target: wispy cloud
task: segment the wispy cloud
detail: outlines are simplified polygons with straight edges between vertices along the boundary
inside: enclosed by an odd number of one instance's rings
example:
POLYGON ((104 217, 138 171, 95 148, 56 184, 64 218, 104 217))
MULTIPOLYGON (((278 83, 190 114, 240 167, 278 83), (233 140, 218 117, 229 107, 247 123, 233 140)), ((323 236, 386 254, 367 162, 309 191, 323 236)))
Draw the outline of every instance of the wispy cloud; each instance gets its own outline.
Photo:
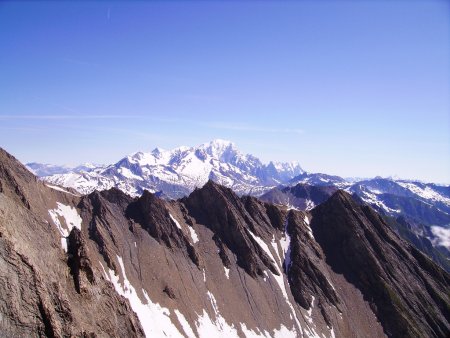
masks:
POLYGON ((110 127, 94 127, 88 129, 93 131, 100 132, 109 132, 123 134, 127 134, 147 139, 156 139, 158 140, 164 138, 157 134, 150 132, 143 131, 135 129, 124 128, 110 127))
POLYGON ((57 114, 59 115, 0 115, 0 119, 7 120, 69 120, 74 119, 78 120, 101 119, 119 119, 140 118, 146 118, 146 116, 140 115, 127 115, 129 114, 121 115, 83 115, 79 114, 67 115, 63 115, 57 114))
POLYGON ((239 131, 252 132, 275 133, 283 133, 302 134, 305 132, 301 129, 295 128, 273 128, 263 127, 255 125, 250 125, 234 123, 218 122, 208 122, 202 123, 205 127, 224 130, 239 131))
POLYGON ((0 130, 10 131, 25 132, 41 132, 47 130, 46 128, 27 127, 8 127, 0 126, 0 130))

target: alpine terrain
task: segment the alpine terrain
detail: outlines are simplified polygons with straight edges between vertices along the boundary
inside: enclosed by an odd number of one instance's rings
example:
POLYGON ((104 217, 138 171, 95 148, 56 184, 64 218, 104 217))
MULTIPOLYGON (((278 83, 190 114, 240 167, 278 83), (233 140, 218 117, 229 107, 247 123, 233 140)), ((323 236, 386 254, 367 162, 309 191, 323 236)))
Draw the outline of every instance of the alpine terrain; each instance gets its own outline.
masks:
POLYGON ((32 163, 26 164, 30 170, 47 182, 49 186, 56 189, 60 186, 73 189, 71 193, 88 194, 96 190, 105 190, 115 187, 133 197, 141 196, 145 189, 167 199, 177 199, 188 195, 196 188, 202 187, 209 180, 230 188, 239 195, 249 195, 258 196, 264 201, 307 212, 326 200, 338 189, 344 189, 361 203, 369 205, 382 214, 400 236, 425 252, 448 271, 450 271, 450 186, 387 178, 361 179, 350 179, 319 173, 312 173, 304 171, 297 162, 264 164, 253 155, 243 155, 231 141, 214 140, 196 147, 181 147, 168 151, 157 148, 151 152, 138 152, 124 158, 112 165, 95 165, 88 163, 72 168, 65 166, 60 166, 32 163))
MULTIPOLYGON (((387 220, 354 194, 335 188, 318 189, 305 186, 298 188, 299 200, 312 200, 316 206, 302 204, 305 210, 264 202, 252 196, 236 194, 250 188, 263 192, 267 186, 283 183, 303 173, 299 166, 274 164, 264 165, 254 157, 240 155, 232 145, 220 142, 193 148, 176 150, 171 152, 155 151, 151 154, 139 153, 124 159, 120 165, 61 175, 61 179, 82 177, 96 187, 103 181, 105 189, 87 193, 59 187, 39 179, 7 152, 0 149, 0 331, 2 336, 79 337, 393 337, 447 337, 450 333, 450 275, 412 245, 399 237, 387 220), (175 200, 163 198, 141 186, 140 190, 130 183, 139 180, 132 175, 154 179, 148 183, 185 191, 182 198, 175 200), (126 194, 113 178, 121 179, 127 175, 131 178, 123 183, 136 193, 132 196, 126 194), (186 185, 174 185, 180 177, 186 185)), ((290 189, 286 192, 295 196, 298 192, 290 189)))

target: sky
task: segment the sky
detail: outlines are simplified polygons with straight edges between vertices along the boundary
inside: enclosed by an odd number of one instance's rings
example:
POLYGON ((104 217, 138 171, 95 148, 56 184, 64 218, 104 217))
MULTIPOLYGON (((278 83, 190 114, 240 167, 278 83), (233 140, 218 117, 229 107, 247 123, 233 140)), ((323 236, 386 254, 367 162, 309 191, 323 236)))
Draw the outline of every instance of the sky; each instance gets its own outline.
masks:
POLYGON ((150 150, 157 147, 168 149, 183 145, 194 146, 218 138, 232 140, 243 153, 251 153, 264 161, 298 161, 306 171, 358 177, 391 176, 450 184, 450 2, 446 1, 379 1, 198 1, 73 2, 67 1, 0 1, 0 145, 23 162, 37 162, 74 165, 84 162, 113 163, 130 153, 150 150))

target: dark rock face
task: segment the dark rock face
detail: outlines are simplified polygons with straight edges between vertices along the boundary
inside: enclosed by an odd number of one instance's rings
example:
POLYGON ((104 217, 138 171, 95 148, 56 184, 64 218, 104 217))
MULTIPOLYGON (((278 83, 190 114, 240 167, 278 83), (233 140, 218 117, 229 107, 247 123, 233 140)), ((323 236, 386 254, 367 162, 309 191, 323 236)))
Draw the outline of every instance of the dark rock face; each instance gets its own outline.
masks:
MULTIPOLYGON (((291 245, 290 249, 291 255, 291 265, 285 267, 288 272, 289 282, 295 299, 304 309, 309 309, 311 305, 313 297, 317 297, 321 301, 325 301, 339 309, 339 300, 337 295, 324 272, 326 270, 323 260, 323 254, 319 245, 310 239, 310 235, 308 231, 307 216, 301 213, 290 212, 288 216, 287 227, 287 231, 291 237, 291 245), (312 256, 317 259, 311 259, 312 256)), ((329 317, 324 312, 326 320, 329 317)), ((331 325, 328 319, 327 324, 331 325)))
POLYGON ((389 216, 385 216, 384 219, 389 226, 402 238, 427 255, 448 272, 450 272, 450 251, 444 247, 435 247, 429 239, 423 235, 418 234, 417 232, 427 234, 427 228, 424 226, 419 224, 415 224, 405 219, 405 217, 401 216, 394 218, 389 216))
POLYGON ((73 228, 69 235, 67 240, 68 244, 68 264, 70 268, 71 273, 73 277, 76 291, 79 293, 88 289, 85 285, 88 283, 92 285, 95 281, 94 273, 92 269, 92 264, 89 258, 88 249, 82 234, 81 231, 76 228, 73 228))
POLYGON ((182 199, 182 201, 191 216, 195 219, 197 223, 203 224, 211 230, 221 242, 225 243, 230 250, 237 256, 237 263, 247 271, 251 276, 263 276, 263 272, 265 267, 269 268, 273 273, 278 273, 273 263, 264 251, 262 251, 250 234, 248 228, 252 229, 254 221, 250 215, 245 210, 245 208, 239 197, 232 192, 231 189, 220 186, 212 181, 210 181, 201 189, 197 189, 187 198, 182 199))
POLYGON ((143 195, 134 202, 129 205, 126 211, 126 216, 132 219, 141 225, 144 229, 148 231, 150 235, 158 241, 163 243, 169 248, 182 248, 189 258, 198 266, 200 264, 198 255, 195 249, 191 244, 188 239, 177 225, 175 220, 171 218, 171 216, 163 201, 148 191, 144 191, 143 195))
POLYGON ((294 186, 278 187, 273 189, 262 195, 260 198, 263 201, 280 205, 288 206, 302 210, 309 210, 327 200, 332 194, 338 190, 336 187, 324 185, 312 185, 300 183, 294 186))
POLYGON ((36 179, 10 156, 0 150, 0 336, 94 337, 239 336, 255 335, 297 337, 445 337, 449 332, 449 275, 421 253, 402 241, 372 209, 355 203, 347 193, 338 192, 311 213, 281 208, 247 196, 239 197, 231 190, 211 182, 179 201, 166 201, 148 192, 134 199, 115 189, 78 196, 51 189, 36 179))
POLYGON ((348 281, 360 289, 366 299, 371 305, 380 320, 387 335, 394 337, 445 337, 450 333, 449 316, 449 276, 428 259, 411 246, 400 240, 387 225, 380 216, 367 206, 361 207, 355 204, 349 194, 339 191, 329 200, 313 210, 311 226, 315 237, 325 253, 326 259, 335 272, 343 274, 348 281))
POLYGON ((82 337, 105 336, 117 337, 121 336, 142 337, 143 331, 136 316, 124 299, 117 294, 110 284, 96 277, 83 236, 75 227, 68 237, 69 252, 67 256, 61 249, 61 238, 55 234, 55 229, 42 219, 48 219, 48 209, 55 204, 55 199, 69 203, 66 196, 46 187, 15 159, 0 149, 0 181, 3 188, 0 197, 0 271, 0 336, 19 337, 37 336, 42 337, 64 337, 73 336, 82 337))

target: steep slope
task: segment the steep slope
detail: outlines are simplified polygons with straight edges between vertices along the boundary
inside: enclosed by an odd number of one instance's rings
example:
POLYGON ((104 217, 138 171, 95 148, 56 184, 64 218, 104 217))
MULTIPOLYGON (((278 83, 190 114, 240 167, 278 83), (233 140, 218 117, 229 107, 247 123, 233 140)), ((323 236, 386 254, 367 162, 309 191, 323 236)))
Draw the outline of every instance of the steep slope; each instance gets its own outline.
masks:
POLYGON ((376 313, 388 335, 396 337, 444 337, 450 333, 449 320, 450 316, 449 275, 438 268, 432 262, 413 247, 400 240, 379 215, 367 206, 358 206, 347 193, 339 191, 327 201, 312 211, 313 217, 311 223, 314 235, 326 255, 326 259, 335 272, 343 274, 345 278, 359 288, 376 313))
MULTIPOLYGON (((79 169, 44 177, 48 182, 66 187, 71 187, 84 194, 97 190, 104 190, 115 187, 133 196, 137 196, 148 190, 152 192, 163 191, 165 195, 174 198, 181 197, 187 195, 197 187, 201 187, 210 179, 232 188, 236 192, 241 194, 246 193, 259 194, 278 184, 286 182, 303 171, 297 163, 275 163, 271 162, 267 165, 263 164, 257 157, 241 154, 232 142, 221 140, 215 140, 196 147, 181 147, 168 151, 157 148, 150 153, 138 152, 124 158, 115 164, 106 167, 90 168, 85 171, 79 169)), ((35 164, 30 164, 30 168, 40 168, 35 164)), ((44 166, 42 172, 49 167, 44 166)))
POLYGON ((424 226, 421 232, 425 234, 420 236, 417 232, 416 225, 413 225, 409 222, 402 216, 395 217, 385 216, 384 215, 384 219, 395 232, 399 234, 400 237, 411 243, 411 244, 422 252, 426 254, 442 267, 448 272, 450 272, 450 251, 444 247, 434 245, 425 235, 427 230, 424 226))
POLYGON ((90 266, 91 249, 86 246, 86 238, 78 229, 77 209, 73 207, 79 199, 71 194, 49 189, 16 160, 0 148, 0 316, 0 336, 26 336, 33 335, 50 337, 107 335, 113 337, 139 337, 144 335, 137 318, 123 298, 117 294, 112 286, 101 278, 97 271, 93 272, 90 266), (67 254, 63 248, 69 249, 67 254))
MULTIPOLYGON (((356 195, 379 212, 388 216, 395 218, 401 217, 410 225, 409 230, 417 237, 424 237, 433 243, 434 250, 439 250, 446 259, 450 259, 450 199, 447 194, 450 187, 440 186, 433 184, 425 184, 418 182, 411 182, 399 180, 395 181, 388 179, 377 178, 359 182, 348 188, 348 191, 356 195)), ((412 236, 408 235, 403 237, 407 239, 412 236)), ((412 242, 418 242, 414 238, 412 242)))

